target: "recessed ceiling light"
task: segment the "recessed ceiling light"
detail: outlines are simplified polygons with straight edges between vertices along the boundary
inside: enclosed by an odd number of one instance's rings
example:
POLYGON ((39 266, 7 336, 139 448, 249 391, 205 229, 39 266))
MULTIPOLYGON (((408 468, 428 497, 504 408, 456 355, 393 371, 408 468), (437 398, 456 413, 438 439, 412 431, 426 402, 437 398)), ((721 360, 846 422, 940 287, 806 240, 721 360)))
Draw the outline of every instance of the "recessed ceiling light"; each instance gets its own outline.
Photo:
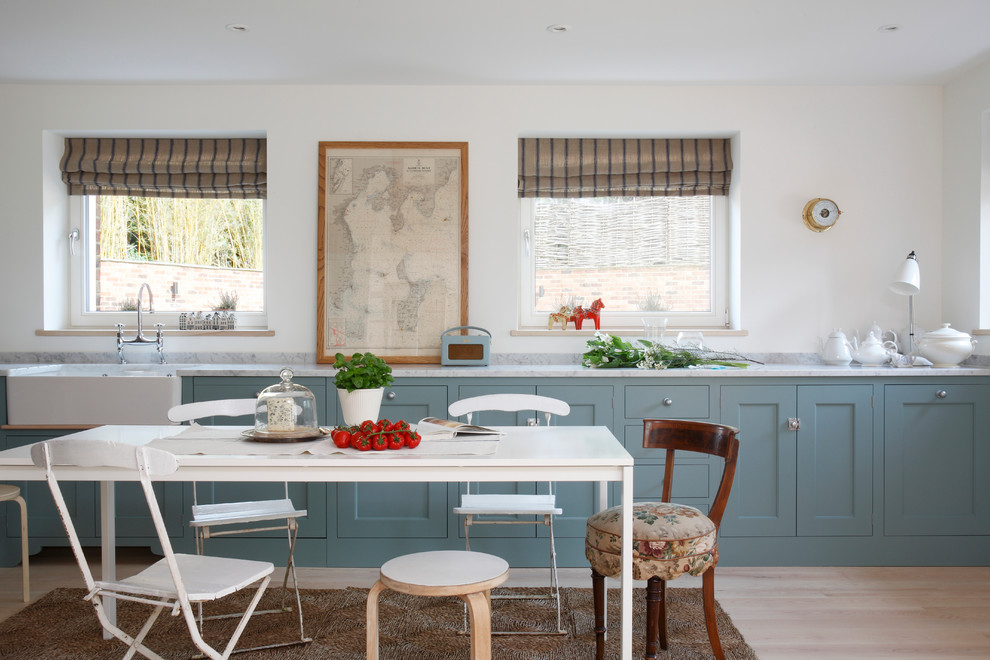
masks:
POLYGON ((225 26, 227 30, 234 32, 241 33, 246 32, 250 30, 250 26, 243 24, 235 24, 229 24, 225 26))
POLYGON ((568 25, 562 24, 553 24, 546 27, 546 31, 559 34, 567 32, 572 28, 568 25))
POLYGON ((889 33, 897 32, 902 28, 896 24, 886 24, 888 25, 882 25, 876 29, 880 32, 889 33))

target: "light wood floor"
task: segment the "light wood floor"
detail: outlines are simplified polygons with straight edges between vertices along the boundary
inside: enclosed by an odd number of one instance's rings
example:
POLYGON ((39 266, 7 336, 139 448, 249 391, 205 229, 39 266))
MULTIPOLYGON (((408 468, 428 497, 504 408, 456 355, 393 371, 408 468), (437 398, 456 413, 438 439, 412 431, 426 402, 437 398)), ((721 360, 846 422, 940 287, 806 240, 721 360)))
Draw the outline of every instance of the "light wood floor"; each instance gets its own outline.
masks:
MULTIPOLYGON (((762 660, 788 660, 840 658, 844 660, 990 658, 990 567, 944 568, 741 568, 725 567, 718 569, 715 595, 762 660)), ((47 549, 31 559, 32 599, 58 586, 84 586, 68 549, 47 549)), ((299 572, 304 588, 369 587, 377 577, 377 569, 303 569, 299 572)), ((20 568, 0 568, 0 620, 22 609, 20 568)), ((145 565, 152 556, 144 550, 120 549, 120 575, 145 565)), ((545 579, 546 569, 513 569, 509 584, 538 585, 545 579)), ((588 569, 562 569, 562 585, 590 587, 588 569)), ((680 578, 670 586, 700 586, 700 579, 680 578)), ((99 556, 94 552, 92 562, 95 567, 99 556)))

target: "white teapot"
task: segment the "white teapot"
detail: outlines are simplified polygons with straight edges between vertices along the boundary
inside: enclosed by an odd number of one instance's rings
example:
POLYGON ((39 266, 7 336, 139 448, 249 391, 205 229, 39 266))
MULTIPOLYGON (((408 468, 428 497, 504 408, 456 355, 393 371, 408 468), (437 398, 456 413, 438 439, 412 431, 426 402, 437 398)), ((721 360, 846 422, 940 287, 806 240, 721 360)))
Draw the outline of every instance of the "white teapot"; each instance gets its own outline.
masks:
POLYGON ((839 366, 847 365, 852 361, 852 356, 850 351, 851 345, 846 336, 840 329, 836 328, 823 343, 820 340, 820 357, 825 364, 839 366))
POLYGON ((882 342, 878 336, 871 330, 860 346, 854 338, 852 345, 851 355, 853 360, 865 366, 875 366, 884 364, 898 351, 895 343, 891 341, 886 341, 882 342))

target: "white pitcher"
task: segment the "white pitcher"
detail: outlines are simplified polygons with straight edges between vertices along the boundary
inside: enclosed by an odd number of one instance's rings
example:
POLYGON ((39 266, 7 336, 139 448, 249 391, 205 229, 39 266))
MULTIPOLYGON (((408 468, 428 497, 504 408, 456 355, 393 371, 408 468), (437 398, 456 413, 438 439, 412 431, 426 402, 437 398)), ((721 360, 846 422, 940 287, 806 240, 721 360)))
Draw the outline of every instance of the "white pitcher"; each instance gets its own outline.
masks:
POLYGON ((825 364, 839 366, 847 365, 852 361, 851 346, 846 336, 840 329, 836 328, 832 332, 827 339, 820 343, 820 357, 825 364))

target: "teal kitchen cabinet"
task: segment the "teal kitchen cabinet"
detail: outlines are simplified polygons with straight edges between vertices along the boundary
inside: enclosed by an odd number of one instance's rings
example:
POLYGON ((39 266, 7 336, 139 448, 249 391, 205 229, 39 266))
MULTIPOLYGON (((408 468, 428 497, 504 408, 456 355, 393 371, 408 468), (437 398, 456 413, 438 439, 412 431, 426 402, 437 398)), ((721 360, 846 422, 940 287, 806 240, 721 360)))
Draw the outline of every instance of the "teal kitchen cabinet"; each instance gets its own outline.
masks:
MULTIPOLYGON (((538 367, 518 373, 496 369, 426 370, 405 376, 399 368, 395 385, 386 391, 381 415, 414 422, 428 415, 446 417, 450 401, 493 392, 529 392, 563 399, 571 405, 571 414, 553 423, 607 425, 634 456, 634 497, 640 501, 660 497, 664 455, 642 449, 642 419, 664 417, 727 423, 741 428, 739 465, 722 528, 723 563, 731 565, 987 565, 990 550, 990 380, 984 373, 934 374, 924 369, 838 374, 830 368, 817 375, 802 367, 789 375, 764 371, 698 373, 591 370, 539 376, 538 367)), ((293 484, 293 499, 309 510, 295 554, 300 566, 377 566, 393 556, 415 551, 464 548, 461 521, 452 512, 464 484, 380 483, 376 484, 293 484)), ((587 566, 582 552, 585 517, 597 508, 597 484, 558 482, 556 492, 565 514, 555 522, 559 566, 587 566)), ((513 566, 546 566, 547 543, 535 526, 498 526, 474 530, 472 547, 504 557, 513 566)), ((183 401, 253 396, 278 380, 246 372, 243 376, 220 377, 204 373, 182 377, 183 401)), ((720 461, 699 455, 679 458, 675 498, 707 511, 721 472, 720 461)), ((32 548, 67 543, 43 482, 23 483, 31 512, 32 548)), ((285 539, 276 532, 270 536, 211 539, 210 553, 285 561, 285 539)), ((176 547, 192 550, 192 534, 187 525, 192 485, 166 483, 160 494, 176 547)), ((155 546, 145 514, 126 493, 133 484, 117 485, 118 531, 124 544, 155 546)), ((78 525, 88 545, 99 544, 99 484, 76 483, 70 493, 78 525)), ((295 379, 310 388, 321 402, 320 423, 333 426, 340 415, 332 378, 315 369, 314 376, 295 379)), ((19 561, 19 515, 0 507, 0 564, 13 565, 19 561)), ((0 447, 20 445, 70 432, 66 430, 4 427, 0 432, 0 447)), ((254 499, 260 484, 199 484, 226 499, 254 499)), ((524 425, 532 414, 489 414, 476 419, 486 425, 524 425)), ((496 485, 526 493, 545 485, 523 482, 496 485)), ((617 503, 617 486, 611 485, 611 503, 617 503)), ((279 492, 282 484, 263 484, 279 492)))
MULTIPOLYGON (((634 501, 657 501, 661 500, 665 461, 665 451, 643 448, 643 419, 684 419, 698 421, 710 421, 714 397, 719 389, 706 384, 689 384, 683 380, 672 380, 658 384, 628 385, 623 388, 622 408, 624 420, 621 438, 627 451, 635 458, 634 475, 634 501)), ((672 499, 707 512, 717 487, 718 474, 708 455, 682 452, 675 466, 674 490, 672 499)), ((615 504, 620 500, 616 493, 615 504)))
MULTIPOLYGON (((328 486, 324 483, 289 483, 289 495, 296 507, 307 510, 307 516, 300 519, 295 559, 298 565, 322 565, 327 534, 328 486)), ((183 383, 183 402, 193 402, 235 398, 255 398, 266 388, 279 382, 278 377, 225 377, 197 376, 183 383)), ((206 542, 211 552, 236 557, 263 558, 277 563, 285 561, 285 530, 272 530, 232 536, 211 538, 206 542), (264 550, 260 553, 249 553, 245 539, 254 539, 255 546, 264 550)), ((196 500, 200 503, 244 501, 283 498, 285 492, 283 483, 203 482, 196 482, 196 500)), ((306 387, 313 392, 316 403, 318 422, 322 425, 334 425, 337 411, 328 405, 328 387, 326 378, 294 378, 293 382, 306 387)), ((252 426, 255 422, 250 415, 238 418, 227 417, 198 420, 201 424, 239 425, 252 426)), ((187 484, 185 492, 183 515, 186 521, 193 501, 192 484, 187 484)), ((185 536, 184 551, 192 551, 192 532, 187 530, 185 536)))
MULTIPOLYGON (((28 509, 28 534, 31 553, 39 552, 42 546, 68 546, 68 540, 57 509, 52 498, 47 482, 43 481, 11 482, 20 488, 28 509)), ((97 485, 92 482, 66 482, 61 488, 81 542, 88 545, 99 545, 99 518, 97 514, 96 493, 97 485)), ((8 428, 3 431, 4 450, 40 442, 73 432, 73 429, 55 430, 8 428)), ((20 539, 19 515, 6 515, 5 539, 20 539)), ((6 550, 3 555, 4 565, 12 565, 20 560, 19 546, 15 544, 16 554, 8 558, 6 550)), ((4 543, 5 549, 12 544, 4 543)))
POLYGON ((862 384, 814 385, 721 386, 720 422, 740 428, 740 450, 733 488, 722 524, 721 534, 727 537, 780 536, 868 536, 872 534, 873 506, 873 441, 874 437, 873 386, 862 384))
MULTIPOLYGON (((38 552, 44 546, 68 546, 67 537, 47 484, 43 481, 17 482, 28 505, 28 533, 31 552, 38 552)), ((115 492, 117 543, 122 546, 149 546, 158 549, 157 535, 142 494, 137 497, 140 486, 133 483, 115 483, 115 492)), ((80 481, 63 484, 63 493, 82 544, 87 545, 100 545, 99 496, 100 483, 80 481)), ((182 537, 181 484, 157 483, 154 487, 160 501, 166 528, 171 536, 182 537)), ((71 433, 78 429, 20 429, 8 427, 3 431, 4 449, 28 445, 71 433)), ((6 515, 4 535, 7 539, 20 538, 19 515, 6 515)), ((19 561, 19 555, 7 557, 10 544, 4 543, 0 564, 19 561)))
MULTIPOLYGON (((338 539, 366 539, 447 538, 448 532, 447 484, 443 483, 409 482, 387 483, 353 483, 343 482, 336 484, 336 535, 338 539)), ((380 416, 394 422, 401 419, 414 424, 426 416, 446 417, 448 398, 447 385, 396 385, 385 389, 380 416)))
POLYGON ((990 389, 990 385, 933 384, 889 384, 885 386, 884 427, 884 534, 888 536, 966 536, 990 534, 990 389))
POLYGON ((873 533, 874 411, 874 389, 872 385, 802 385, 797 388, 797 413, 799 427, 796 433, 797 447, 797 536, 868 536, 873 533))

